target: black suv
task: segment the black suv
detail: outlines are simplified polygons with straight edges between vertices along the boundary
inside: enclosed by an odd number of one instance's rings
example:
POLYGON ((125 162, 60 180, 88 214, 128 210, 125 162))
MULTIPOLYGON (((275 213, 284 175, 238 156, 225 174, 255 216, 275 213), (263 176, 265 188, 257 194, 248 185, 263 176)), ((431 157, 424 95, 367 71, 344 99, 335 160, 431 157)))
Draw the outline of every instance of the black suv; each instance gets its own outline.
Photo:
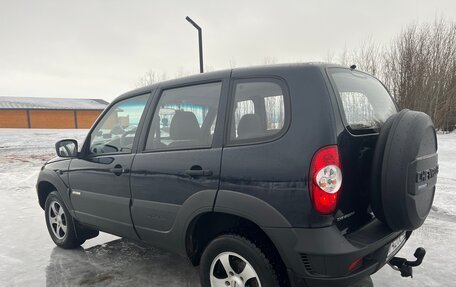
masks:
MULTIPOLYGON (((408 110, 398 111, 390 95, 380 81, 365 73, 339 66, 320 64, 298 64, 245 68, 207 73, 156 84, 129 92, 114 100, 95 123, 79 150, 76 140, 62 140, 55 145, 59 158, 47 162, 42 168, 37 185, 39 204, 45 211, 45 217, 50 236, 57 245, 66 248, 75 248, 102 231, 152 244, 185 256, 195 265, 200 265, 201 286, 312 286, 345 285, 370 275, 389 262, 406 276, 417 263, 394 257, 414 230, 422 225, 432 206, 438 169, 436 135, 431 119, 425 114, 408 110)), ((421 261, 425 250, 419 249, 415 255, 421 261)))

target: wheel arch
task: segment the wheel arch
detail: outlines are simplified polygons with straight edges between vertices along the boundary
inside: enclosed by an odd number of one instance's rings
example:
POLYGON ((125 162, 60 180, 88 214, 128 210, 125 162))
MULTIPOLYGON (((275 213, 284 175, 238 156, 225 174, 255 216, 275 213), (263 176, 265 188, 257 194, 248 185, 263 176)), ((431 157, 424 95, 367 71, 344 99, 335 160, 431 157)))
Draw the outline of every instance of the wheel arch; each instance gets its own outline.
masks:
POLYGON ((199 213, 190 220, 185 229, 185 247, 186 255, 194 266, 199 265, 200 260, 202 253, 211 240, 220 235, 225 234, 238 234, 247 238, 256 244, 270 257, 275 261, 275 266, 279 271, 281 280, 288 281, 285 262, 286 257, 280 250, 268 234, 266 227, 280 227, 284 228, 291 227, 289 222, 273 207, 261 199, 245 194, 237 192, 225 190, 219 190, 213 210, 199 213))
POLYGON ((73 207, 70 200, 69 193, 69 188, 60 176, 55 172, 51 170, 42 170, 39 176, 36 187, 40 207, 44 209, 44 206, 46 199, 50 192, 57 191, 60 195, 70 213, 74 216, 73 211, 73 207))
POLYGON ((48 181, 42 181, 37 184, 37 191, 40 208, 41 207, 44 211, 45 207, 45 203, 47 198, 50 193, 57 190, 57 189, 53 184, 48 181))
POLYGON ((276 228, 288 228, 292 227, 288 220, 275 208, 265 201, 257 197, 240 192, 228 190, 219 190, 214 207, 214 212, 226 213, 236 215, 249 220, 261 227, 276 228))
POLYGON ((282 256, 274 243, 266 232, 258 225, 250 220, 235 214, 216 212, 207 212, 199 215, 191 221, 186 231, 185 242, 186 253, 191 263, 195 266, 199 265, 202 253, 209 243, 218 236, 226 234, 235 234, 243 236, 250 240, 262 250, 271 261, 279 276, 281 281, 288 281, 286 266, 282 256))

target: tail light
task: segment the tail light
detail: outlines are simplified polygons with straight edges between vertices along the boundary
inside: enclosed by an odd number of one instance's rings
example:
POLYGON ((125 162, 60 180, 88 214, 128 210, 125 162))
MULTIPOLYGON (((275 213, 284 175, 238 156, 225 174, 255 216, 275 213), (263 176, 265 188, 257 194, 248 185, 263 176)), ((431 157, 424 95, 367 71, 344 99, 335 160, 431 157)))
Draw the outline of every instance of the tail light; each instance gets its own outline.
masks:
POLYGON ((356 259, 349 265, 348 270, 350 272, 351 272, 357 269, 362 266, 363 259, 362 258, 358 258, 356 259))
POLYGON ((342 177, 341 164, 338 149, 336 145, 324 147, 317 151, 313 158, 310 170, 310 193, 314 207, 319 214, 330 214, 334 212, 336 208, 342 184, 342 177))

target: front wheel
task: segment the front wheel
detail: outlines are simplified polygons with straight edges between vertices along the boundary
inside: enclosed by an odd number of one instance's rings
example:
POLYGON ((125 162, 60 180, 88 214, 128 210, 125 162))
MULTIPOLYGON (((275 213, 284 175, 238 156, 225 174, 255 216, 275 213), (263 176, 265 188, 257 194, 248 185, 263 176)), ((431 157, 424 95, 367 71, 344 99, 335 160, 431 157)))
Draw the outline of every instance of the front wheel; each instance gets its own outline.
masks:
POLYGON ((201 283, 203 287, 275 287, 279 286, 278 280, 274 268, 264 253, 251 241, 239 235, 223 235, 214 239, 206 248, 203 253, 201 258, 200 275, 201 283))
POLYGON ((84 243, 86 239, 79 239, 76 234, 75 230, 75 224, 73 219, 67 208, 65 206, 62 199, 56 191, 49 194, 46 200, 45 207, 45 218, 47 227, 50 235, 55 244, 60 247, 67 249, 72 249, 77 247, 84 243))

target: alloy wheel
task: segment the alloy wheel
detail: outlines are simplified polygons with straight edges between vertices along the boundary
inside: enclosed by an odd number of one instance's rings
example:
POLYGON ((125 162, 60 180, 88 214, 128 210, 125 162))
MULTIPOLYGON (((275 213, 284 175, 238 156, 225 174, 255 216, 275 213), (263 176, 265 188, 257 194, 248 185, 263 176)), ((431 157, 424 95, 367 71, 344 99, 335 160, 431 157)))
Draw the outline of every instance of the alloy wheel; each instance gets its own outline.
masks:
POLYGON ((243 257, 233 252, 224 252, 215 257, 211 265, 210 272, 210 282, 212 287, 261 287, 259 277, 252 265, 243 257))
POLYGON ((48 216, 49 223, 51 227, 51 229, 54 235, 57 239, 62 240, 64 239, 67 233, 67 220, 63 207, 56 201, 52 201, 49 207, 48 216))

